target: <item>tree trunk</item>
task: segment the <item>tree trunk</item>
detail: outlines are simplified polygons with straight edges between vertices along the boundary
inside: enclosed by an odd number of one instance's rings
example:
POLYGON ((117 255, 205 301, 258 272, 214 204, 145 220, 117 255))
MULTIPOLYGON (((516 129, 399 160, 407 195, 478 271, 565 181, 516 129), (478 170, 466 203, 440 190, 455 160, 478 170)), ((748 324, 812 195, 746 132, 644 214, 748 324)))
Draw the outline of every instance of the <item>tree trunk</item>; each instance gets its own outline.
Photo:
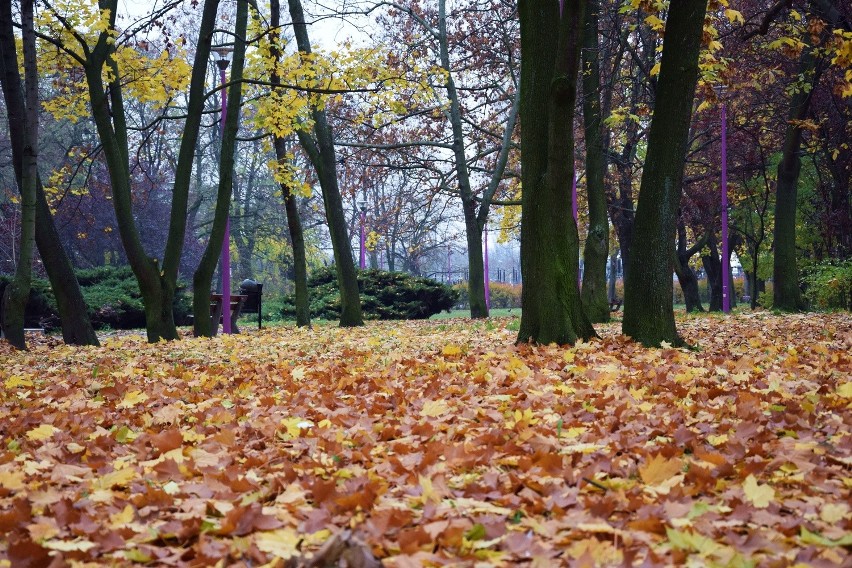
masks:
MULTIPOLYGON (((246 46, 245 39, 248 16, 248 2, 241 1, 237 3, 234 40, 233 63, 225 113, 225 120, 220 153, 219 182, 213 222, 208 243, 193 277, 193 297, 194 335, 209 337, 215 334, 213 326, 218 326, 218 322, 210 321, 210 293, 213 276, 223 248, 233 191, 234 156, 239 125, 243 74, 246 46)), ((222 290, 223 298, 223 317, 230 317, 230 290, 222 290)))
MULTIPOLYGON (((115 49, 113 37, 107 30, 101 33, 96 44, 85 52, 85 59, 80 61, 85 71, 92 113, 101 143, 111 182, 113 201, 120 236, 129 262, 138 282, 145 309, 147 337, 150 342, 178 339, 172 309, 186 226, 189 184, 197 139, 203 112, 206 69, 218 0, 205 0, 190 85, 190 92, 174 183, 168 238, 165 247, 162 266, 157 258, 148 256, 142 245, 138 227, 133 216, 127 128, 124 112, 120 71, 111 56, 115 49), (104 71, 108 67, 112 78, 108 86, 104 84, 104 71)), ((118 0, 101 0, 101 7, 109 12, 109 30, 114 30, 118 0)))
MULTIPOLYGON (((88 316, 88 311, 72 266, 62 245, 39 178, 36 171, 35 240, 57 302, 64 340, 67 344, 82 345, 98 345, 98 340, 88 316)), ((18 187, 23 187, 23 151, 25 106, 12 26, 11 3, 3 3, 0 7, 0 64, 3 68, 0 80, 6 105, 15 174, 18 187)))
POLYGON ((796 254, 796 222, 797 188, 801 165, 799 153, 802 140, 802 129, 798 122, 806 118, 813 91, 818 82, 820 72, 811 47, 807 45, 801 52, 798 75, 809 80, 810 85, 796 90, 792 96, 782 153, 782 157, 777 170, 777 188, 775 208, 774 252, 773 265, 773 308, 784 311, 799 311, 805 308, 800 288, 796 254))
POLYGON ((21 4, 22 37, 25 81, 25 107, 23 135, 22 172, 20 189, 21 197, 20 247, 15 276, 6 288, 1 302, 0 327, 7 340, 17 349, 26 349, 24 326, 25 309, 29 298, 32 276, 32 265, 34 253, 35 211, 37 176, 39 110, 38 101, 38 76, 34 22, 34 0, 23 0, 21 4))
POLYGON ((524 342, 570 344, 581 338, 593 337, 595 333, 584 312, 577 283, 579 243, 577 228, 571 214, 571 187, 573 176, 573 113, 576 96, 584 1, 566 0, 563 13, 559 3, 548 0, 526 0, 519 5, 521 32, 521 148, 523 192, 521 222, 521 266, 524 283, 522 294, 522 315, 517 341, 524 342))
POLYGON ((702 249, 707 240, 706 236, 702 238, 694 246, 687 249, 686 244, 687 237, 685 224, 682 222, 678 222, 678 235, 677 246, 674 256, 674 269, 676 274, 684 296, 686 311, 689 313, 696 311, 704 311, 701 302, 697 277, 693 269, 689 264, 691 257, 702 249))
POLYGON ((707 275, 710 298, 709 307, 709 311, 714 312, 722 311, 723 305, 722 282, 722 263, 720 258, 715 236, 709 239, 708 244, 709 250, 708 254, 702 255, 702 262, 707 275))
POLYGON ((588 0, 586 9, 582 56, 583 113, 586 154, 586 183, 589 212, 589 226, 583 254, 584 266, 581 297, 586 314, 592 323, 608 322, 610 318, 609 304, 607 295, 606 269, 609 250, 609 228, 605 188, 606 167, 604 141, 602 130, 602 115, 599 94, 601 90, 598 54, 598 13, 600 9, 599 0, 588 0))
POLYGON ((609 287, 608 298, 610 302, 616 301, 616 286, 618 267, 618 256, 617 252, 613 252, 609 258, 610 276, 608 285, 609 287))
POLYGON ((670 5, 667 21, 655 107, 649 133, 647 154, 641 182, 629 271, 625 285, 624 333, 647 346, 659 346, 663 341, 677 346, 684 344, 676 330, 673 309, 672 255, 688 137, 698 72, 698 58, 707 0, 680 0, 670 5))
MULTIPOLYGON (((357 276, 337 179, 336 162, 332 132, 325 111, 314 108, 312 112, 314 123, 313 133, 316 139, 312 138, 308 132, 300 129, 297 133, 300 142, 317 173, 321 188, 332 245, 340 293, 341 307, 340 326, 363 326, 363 320, 357 276)), ((287 0, 299 51, 306 54, 312 53, 302 6, 301 0, 287 0)))

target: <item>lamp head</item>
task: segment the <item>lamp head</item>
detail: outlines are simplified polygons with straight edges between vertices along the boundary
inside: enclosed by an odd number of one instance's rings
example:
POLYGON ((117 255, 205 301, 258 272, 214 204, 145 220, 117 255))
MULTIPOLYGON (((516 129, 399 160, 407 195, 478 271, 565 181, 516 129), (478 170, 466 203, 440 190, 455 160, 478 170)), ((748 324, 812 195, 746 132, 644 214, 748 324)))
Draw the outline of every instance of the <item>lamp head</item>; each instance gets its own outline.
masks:
POLYGON ((220 45, 212 48, 211 51, 217 54, 218 58, 216 62, 219 68, 223 70, 227 68, 230 62, 233 51, 232 47, 224 45, 220 45))

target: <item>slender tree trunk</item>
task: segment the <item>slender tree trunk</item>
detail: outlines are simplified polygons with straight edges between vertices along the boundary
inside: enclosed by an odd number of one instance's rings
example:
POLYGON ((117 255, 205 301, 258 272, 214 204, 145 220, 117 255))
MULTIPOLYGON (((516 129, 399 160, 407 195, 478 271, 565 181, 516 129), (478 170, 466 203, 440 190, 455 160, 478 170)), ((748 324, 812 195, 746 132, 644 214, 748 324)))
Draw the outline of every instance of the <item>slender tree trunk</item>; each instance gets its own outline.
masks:
POLYGON ((714 312, 722 311, 722 264, 716 242, 715 235, 709 239, 708 244, 709 250, 708 254, 702 256, 702 261, 708 280, 708 285, 710 296, 709 311, 714 312))
POLYGON ((665 31, 665 37, 655 107, 648 139, 648 147, 637 209, 633 246, 631 252, 630 269, 625 286, 623 333, 648 346, 658 346, 664 341, 674 345, 684 344, 676 330, 673 309, 672 255, 688 137, 698 72, 698 58, 707 0, 680 0, 670 5, 665 31))
POLYGON ((589 212, 589 226, 583 254, 584 266, 581 297, 586 314, 592 323, 609 321, 610 315, 606 283, 606 268, 609 250, 609 228, 605 188, 606 166, 601 107, 599 95, 601 89, 598 54, 598 13, 600 9, 599 0, 589 0, 586 9, 582 56, 583 113, 586 153, 586 183, 589 212))
MULTIPOLYGON (((70 261, 63 247, 47 202, 41 182, 36 171, 35 240, 57 302, 64 340, 67 344, 82 345, 98 345, 98 340, 88 316, 88 311, 70 261)), ((0 63, 2 70, 0 77, 7 110, 13 161, 18 188, 23 188, 23 172, 24 110, 23 88, 18 67, 14 35, 12 26, 11 3, 4 2, 0 7, 0 63)))
POLYGON ((686 244, 686 228, 683 222, 678 222, 678 235, 677 246, 674 256, 674 269, 683 293, 687 312, 704 311, 701 302, 697 277, 693 269, 689 264, 691 257, 699 251, 704 245, 707 239, 705 237, 699 240, 694 246, 687 249, 686 244))
POLYGON ((799 63, 799 75, 805 77, 810 83, 809 88, 798 89, 792 96, 782 153, 782 157, 777 170, 777 188, 775 208, 774 252, 773 267, 773 307, 783 311, 799 311, 805 308, 799 285, 799 277, 796 254, 796 222, 797 188, 801 165, 799 153, 802 140, 802 129, 798 122, 806 118, 813 91, 817 84, 820 72, 811 47, 807 45, 802 51, 799 63))
POLYGON ((608 298, 610 302, 616 301, 616 286, 618 267, 618 254, 614 252, 609 256, 610 276, 608 285, 609 287, 608 298))
MULTIPOLYGON (((230 86, 228 93, 220 156, 219 183, 213 221, 209 240, 193 278, 193 295, 194 335, 212 337, 214 325, 218 326, 218 322, 210 321, 210 293, 214 272, 221 256, 231 204, 233 192, 233 184, 234 156, 239 125, 243 74, 246 46, 245 40, 248 16, 248 3, 240 0, 237 4, 235 27, 233 59, 230 86)), ((230 317, 230 290, 222 290, 224 317, 230 317)))
POLYGON ((524 283, 522 294, 522 313, 518 342, 572 344, 579 338, 593 337, 595 333, 584 312, 577 283, 579 243, 577 228, 570 211, 573 170, 573 112, 575 103, 584 6, 586 2, 567 0, 562 13, 559 3, 548 0, 526 0, 519 5, 521 29, 521 115, 522 176, 523 188, 521 224, 521 264, 524 283))
POLYGON ((38 147, 38 72, 36 58, 36 44, 34 26, 34 0, 22 0, 21 7, 22 35, 25 81, 25 104, 23 149, 22 156, 20 244, 18 262, 14 277, 5 290, 2 300, 2 313, 0 317, 2 331, 8 342, 18 349, 26 349, 24 330, 25 309, 28 301, 31 287, 36 213, 35 203, 36 199, 38 147))
MULTIPOLYGON (((307 327, 311 326, 310 313, 310 293, 307 282, 307 265, 304 234, 295 196, 285 184, 281 185, 290 236, 293 250, 295 297, 296 325, 300 327, 307 327)), ((277 136, 274 141, 276 156, 279 162, 288 159, 284 139, 277 136)), ((278 2, 273 0, 273 4, 278 2)))
MULTIPOLYGON (((176 170, 169 229, 162 265, 157 258, 149 256, 144 249, 133 214, 132 206, 127 127, 122 96, 121 73, 111 56, 115 49, 113 36, 105 30, 100 34, 96 44, 85 51, 85 59, 81 61, 85 72, 93 118, 99 135, 112 186, 112 195, 120 236, 130 265, 137 279, 145 308, 147 335, 149 342, 177 339, 173 308, 176 284, 185 234, 189 185, 194 154, 203 110, 206 69, 218 0, 205 0, 191 79, 189 100, 176 170), (104 70, 108 67, 112 78, 108 86, 104 84, 104 70)), ((101 0, 100 5, 110 13, 109 30, 115 29, 117 0, 101 0)))
MULTIPOLYGON (((313 133, 317 139, 312 138, 308 132, 299 129, 297 135, 302 146, 315 169, 320 183, 331 238, 340 293, 341 307, 340 326, 363 326, 363 320, 357 276, 337 179, 336 162, 332 132, 325 111, 314 108, 312 112, 314 123, 313 133)), ((288 0, 294 33, 299 51, 306 54, 312 53, 304 16, 301 0, 288 0)))

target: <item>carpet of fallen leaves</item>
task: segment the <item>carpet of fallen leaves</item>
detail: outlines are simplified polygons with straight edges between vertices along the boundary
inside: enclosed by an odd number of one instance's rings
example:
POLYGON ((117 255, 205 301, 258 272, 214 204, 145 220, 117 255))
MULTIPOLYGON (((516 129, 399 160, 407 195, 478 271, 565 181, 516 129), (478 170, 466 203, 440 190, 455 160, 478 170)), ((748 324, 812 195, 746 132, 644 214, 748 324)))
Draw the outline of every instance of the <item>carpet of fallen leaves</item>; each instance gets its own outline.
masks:
POLYGON ((603 338, 571 347, 513 345, 517 320, 372 323, 363 328, 279 328, 233 336, 147 345, 140 335, 112 336, 99 348, 69 348, 54 338, 31 338, 31 352, 19 353, 0 345, 0 566, 84 565, 309 565, 323 544, 344 533, 343 547, 361 547, 361 556, 349 565, 371 566, 370 553, 387 566, 453 565, 661 565, 776 566, 803 565, 850 566, 852 463, 852 318, 849 314, 776 316, 760 313, 729 317, 694 317, 678 322, 684 337, 699 349, 646 349, 618 335, 618 323, 599 328, 603 338))

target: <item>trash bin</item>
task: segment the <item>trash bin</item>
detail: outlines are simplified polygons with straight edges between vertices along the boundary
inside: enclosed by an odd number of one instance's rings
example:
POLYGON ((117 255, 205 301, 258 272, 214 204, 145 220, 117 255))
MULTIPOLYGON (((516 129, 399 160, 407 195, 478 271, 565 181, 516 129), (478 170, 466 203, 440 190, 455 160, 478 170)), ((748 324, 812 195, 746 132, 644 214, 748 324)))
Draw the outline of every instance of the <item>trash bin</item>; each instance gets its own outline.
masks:
POLYGON ((258 313, 258 329, 262 328, 262 317, 261 313, 262 305, 262 284, 250 279, 246 279, 240 283, 240 295, 247 296, 242 308, 242 313, 258 313))

